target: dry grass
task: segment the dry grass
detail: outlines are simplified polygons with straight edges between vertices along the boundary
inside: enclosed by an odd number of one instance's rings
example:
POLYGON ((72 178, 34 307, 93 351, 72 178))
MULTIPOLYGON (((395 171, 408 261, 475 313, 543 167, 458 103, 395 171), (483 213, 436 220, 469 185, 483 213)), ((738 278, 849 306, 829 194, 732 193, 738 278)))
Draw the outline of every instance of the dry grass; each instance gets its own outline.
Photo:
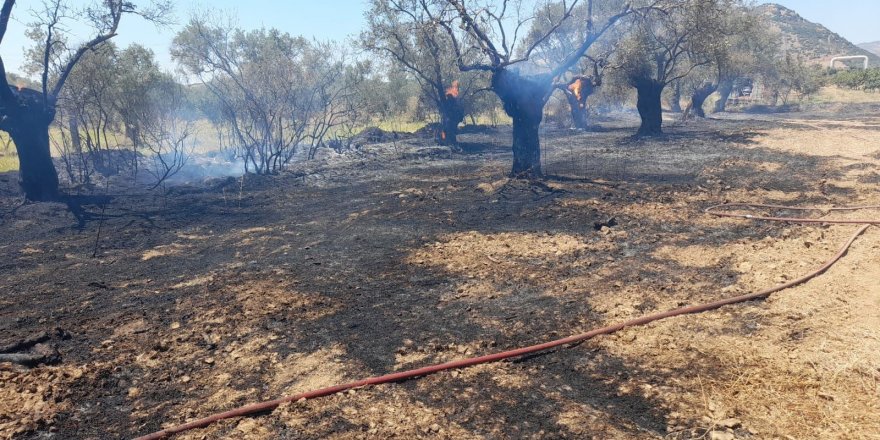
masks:
POLYGON ((0 173, 11 171, 16 171, 18 168, 18 161, 17 156, 9 155, 0 155, 0 173))
POLYGON ((807 102, 814 103, 880 103, 880 93, 844 89, 834 86, 828 86, 822 88, 817 94, 809 98, 807 102))

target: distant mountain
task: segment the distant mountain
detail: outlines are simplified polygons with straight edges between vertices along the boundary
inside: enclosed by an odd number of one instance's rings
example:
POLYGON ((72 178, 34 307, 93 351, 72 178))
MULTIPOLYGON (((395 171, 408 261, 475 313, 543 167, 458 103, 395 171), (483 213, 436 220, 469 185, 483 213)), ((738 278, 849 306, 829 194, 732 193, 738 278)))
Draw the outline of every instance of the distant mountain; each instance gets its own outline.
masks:
POLYGON ((855 45, 849 41, 820 24, 811 22, 800 16, 797 12, 777 4, 770 3, 758 6, 758 12, 768 18, 772 26, 781 32, 783 50, 790 50, 802 54, 808 59, 818 63, 827 64, 834 56, 861 55, 868 56, 870 65, 875 66, 880 66, 880 55, 855 45))
POLYGON ((864 43, 857 45, 861 48, 880 56, 880 41, 874 41, 876 42, 864 43))

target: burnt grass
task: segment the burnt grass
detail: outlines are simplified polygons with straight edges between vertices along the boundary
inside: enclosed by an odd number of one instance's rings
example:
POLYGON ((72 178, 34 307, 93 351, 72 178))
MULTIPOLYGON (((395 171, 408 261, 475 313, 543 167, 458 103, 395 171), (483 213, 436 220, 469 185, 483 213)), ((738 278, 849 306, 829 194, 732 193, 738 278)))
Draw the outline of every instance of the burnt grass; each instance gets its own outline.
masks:
MULTIPOLYGON (((81 205, 87 215, 76 217, 62 204, 22 205, 11 174, 4 177, 0 213, 0 346, 58 327, 71 337, 53 339, 62 363, 30 370, 8 368, 10 381, 41 374, 44 369, 74 367, 82 371, 50 392, 46 414, 2 432, 20 438, 128 438, 236 406, 333 383, 541 342, 630 317, 596 305, 615 296, 633 302, 632 316, 713 299, 741 275, 720 261, 717 268, 698 270, 655 255, 659 247, 717 246, 781 236, 785 226, 711 221, 700 210, 759 191, 768 204, 776 194, 801 194, 801 202, 836 203, 853 195, 853 190, 827 182, 843 178, 827 158, 762 148, 754 139, 774 122, 747 120, 694 123, 670 128, 662 139, 633 139, 631 127, 613 125, 598 133, 544 132, 546 181, 507 181, 509 129, 462 135, 461 152, 431 147, 427 141, 405 140, 299 166, 278 176, 249 176, 151 192, 117 183, 110 186, 111 202, 81 205), (474 252, 498 239, 511 246, 510 253, 488 258, 474 252), (756 162, 777 164, 772 172, 755 167, 756 162)), ((662 394, 621 391, 631 381, 661 387, 697 370, 708 376, 726 368, 711 355, 694 359, 691 372, 664 368, 610 352, 601 343, 591 342, 531 357, 297 404, 247 422, 236 420, 192 433, 193 438, 415 438, 645 438, 702 436, 711 427, 697 417, 672 423, 674 388, 662 394), (585 422, 561 423, 558 414, 575 410, 585 422)), ((729 308, 737 323, 712 332, 749 337, 753 304, 729 308)), ((609 339, 625 345, 634 342, 613 336, 609 339)))

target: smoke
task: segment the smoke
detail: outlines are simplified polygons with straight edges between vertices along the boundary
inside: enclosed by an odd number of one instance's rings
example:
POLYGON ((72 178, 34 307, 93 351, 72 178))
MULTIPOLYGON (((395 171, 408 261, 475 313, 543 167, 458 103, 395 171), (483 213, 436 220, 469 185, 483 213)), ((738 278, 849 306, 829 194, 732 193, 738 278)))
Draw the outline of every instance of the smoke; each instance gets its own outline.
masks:
POLYGON ((188 155, 186 162, 179 171, 167 179, 165 183, 169 185, 194 184, 199 184, 214 178, 239 177, 245 173, 244 163, 241 159, 234 156, 233 152, 229 151, 218 150, 201 153, 192 153, 188 155))

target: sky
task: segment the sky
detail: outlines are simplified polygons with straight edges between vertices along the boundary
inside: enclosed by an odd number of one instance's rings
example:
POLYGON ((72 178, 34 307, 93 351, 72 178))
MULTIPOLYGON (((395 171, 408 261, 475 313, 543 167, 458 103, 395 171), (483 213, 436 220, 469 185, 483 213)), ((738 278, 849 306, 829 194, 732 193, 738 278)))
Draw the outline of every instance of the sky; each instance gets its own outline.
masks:
MULTIPOLYGON (((168 51, 173 36, 193 11, 209 8, 234 14, 238 19, 239 26, 246 29, 273 27, 292 34, 321 39, 343 40, 360 32, 365 22, 364 13, 367 8, 367 0, 248 0, 244 2, 237 0, 216 0, 208 2, 197 0, 176 0, 175 21, 179 24, 160 29, 135 17, 126 17, 120 27, 119 35, 115 40, 118 45, 123 47, 133 42, 139 43, 153 50, 161 64, 170 70, 174 67, 168 51)), ((856 44, 880 40, 880 0, 776 0, 776 2, 795 10, 808 20, 820 23, 856 44)), ((33 20, 29 12, 41 4, 41 0, 19 0, 16 4, 7 34, 0 45, 0 53, 8 71, 21 73, 24 49, 32 44, 24 35, 26 24, 33 20)), ((73 7, 82 7, 92 2, 87 0, 72 0, 73 7)))

